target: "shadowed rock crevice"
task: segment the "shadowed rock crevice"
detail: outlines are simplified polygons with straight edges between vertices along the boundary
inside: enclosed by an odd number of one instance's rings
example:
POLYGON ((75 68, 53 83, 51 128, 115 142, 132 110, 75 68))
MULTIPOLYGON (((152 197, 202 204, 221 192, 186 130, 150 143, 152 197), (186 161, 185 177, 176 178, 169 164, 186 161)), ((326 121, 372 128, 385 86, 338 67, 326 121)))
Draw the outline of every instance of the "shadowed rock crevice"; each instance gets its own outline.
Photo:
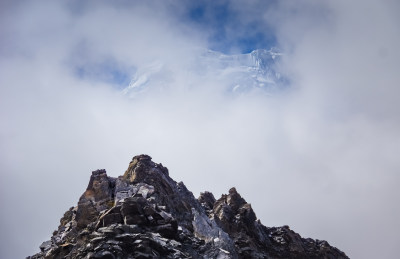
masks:
POLYGON ((201 193, 199 199, 195 198, 182 182, 178 183, 171 179, 167 168, 160 164, 154 163, 149 155, 140 155, 133 158, 124 175, 117 178, 109 177, 104 169, 93 171, 87 188, 80 198, 76 207, 71 207, 60 220, 60 226, 54 231, 50 240, 43 243, 40 247, 41 252, 27 258, 197 258, 348 258, 343 252, 323 241, 303 238, 286 226, 269 228, 261 224, 251 206, 234 188, 217 200, 211 192, 201 193))

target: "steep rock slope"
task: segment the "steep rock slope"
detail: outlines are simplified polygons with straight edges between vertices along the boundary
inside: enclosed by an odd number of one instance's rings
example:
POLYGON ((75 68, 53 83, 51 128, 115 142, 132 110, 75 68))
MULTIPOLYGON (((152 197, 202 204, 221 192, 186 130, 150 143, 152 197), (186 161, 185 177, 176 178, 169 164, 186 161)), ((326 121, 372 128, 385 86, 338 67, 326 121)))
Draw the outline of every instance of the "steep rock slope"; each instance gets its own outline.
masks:
POLYGON ((269 228, 261 224, 250 205, 240 195, 235 188, 230 188, 229 193, 216 200, 211 192, 203 192, 197 200, 182 182, 177 183, 169 177, 168 169, 161 164, 153 163, 149 155, 140 155, 134 157, 124 175, 117 178, 108 177, 105 170, 93 171, 87 188, 80 198, 77 206, 69 209, 60 220, 60 224, 49 241, 44 242, 40 247, 41 252, 27 258, 35 259, 42 258, 208 258, 348 258, 343 252, 323 241, 303 238, 286 226, 269 228))

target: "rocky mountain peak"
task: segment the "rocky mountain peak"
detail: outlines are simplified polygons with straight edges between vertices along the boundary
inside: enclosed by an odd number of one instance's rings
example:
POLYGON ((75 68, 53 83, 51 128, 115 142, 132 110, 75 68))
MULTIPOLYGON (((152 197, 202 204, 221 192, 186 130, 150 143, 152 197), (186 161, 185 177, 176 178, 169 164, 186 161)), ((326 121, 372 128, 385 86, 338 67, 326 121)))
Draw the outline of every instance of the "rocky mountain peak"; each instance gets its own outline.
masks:
POLYGON ((173 180, 168 177, 169 173, 167 168, 162 166, 162 164, 157 164, 153 162, 151 157, 147 155, 141 155, 135 156, 129 164, 128 168, 123 176, 123 178, 127 180, 131 183, 146 182, 151 182, 158 181, 164 178, 165 176, 170 179, 165 179, 166 181, 173 180))
POLYGON ((286 226, 269 228, 261 224, 251 206, 237 191, 236 188, 232 188, 217 200, 211 192, 203 192, 197 200, 182 182, 176 183, 169 175, 168 169, 161 164, 154 163, 149 155, 134 156, 124 175, 116 178, 108 176, 105 169, 93 171, 86 190, 79 199, 77 206, 70 208, 61 219, 58 229, 54 231, 51 239, 40 246, 41 252, 28 258, 183 258, 348 258, 343 252, 323 241, 303 238, 286 226))

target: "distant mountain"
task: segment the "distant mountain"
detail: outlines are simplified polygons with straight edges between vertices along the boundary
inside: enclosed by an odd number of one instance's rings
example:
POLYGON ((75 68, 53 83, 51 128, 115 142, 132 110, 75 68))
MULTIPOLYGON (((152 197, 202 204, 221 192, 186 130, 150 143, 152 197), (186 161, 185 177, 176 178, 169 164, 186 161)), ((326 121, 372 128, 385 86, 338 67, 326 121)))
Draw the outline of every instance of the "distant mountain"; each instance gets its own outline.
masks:
POLYGON ((77 206, 69 208, 61 219, 58 229, 54 231, 51 239, 40 246, 41 251, 27 259, 52 258, 100 258, 104 259, 127 258, 305 258, 348 258, 345 254, 325 241, 303 238, 288 227, 265 227, 257 218, 250 204, 233 188, 216 200, 211 192, 203 192, 197 200, 182 182, 178 183, 171 179, 167 168, 151 161, 151 157, 143 155, 133 157, 124 175, 117 178, 109 177, 104 169, 92 172, 87 189, 80 198, 77 206))
MULTIPOLYGON (((134 97, 141 93, 151 90, 157 89, 161 90, 177 84, 174 78, 178 77, 182 79, 181 83, 191 87, 194 83, 199 82, 218 84, 222 90, 235 93, 250 91, 256 89, 261 89, 267 91, 274 91, 285 86, 288 81, 278 70, 276 66, 282 55, 278 50, 274 49, 267 50, 263 49, 259 49, 246 54, 228 55, 209 50, 200 52, 192 58, 185 67, 173 68, 166 62, 156 61, 143 67, 139 67, 133 76, 129 86, 123 89, 123 94, 134 97)), ((201 84, 194 87, 202 87, 201 84)))

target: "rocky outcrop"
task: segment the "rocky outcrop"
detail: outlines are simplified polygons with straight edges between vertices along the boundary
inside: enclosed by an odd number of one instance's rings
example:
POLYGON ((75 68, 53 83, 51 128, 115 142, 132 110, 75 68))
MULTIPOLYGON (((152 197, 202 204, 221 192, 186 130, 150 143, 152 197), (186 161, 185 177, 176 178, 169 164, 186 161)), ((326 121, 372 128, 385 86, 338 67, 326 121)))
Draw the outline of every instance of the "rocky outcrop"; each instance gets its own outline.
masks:
POLYGON ((305 239, 286 226, 269 228, 264 226, 257 218, 250 204, 246 202, 234 188, 229 189, 229 193, 216 200, 211 192, 203 192, 197 200, 182 182, 178 183, 171 179, 167 168, 152 161, 150 156, 140 155, 133 158, 124 175, 117 178, 109 177, 104 169, 92 172, 88 187, 80 198, 77 206, 69 209, 60 220, 60 225, 49 241, 43 243, 38 254, 28 257, 32 259, 45 258, 201 258, 348 258, 343 252, 331 246, 325 241, 305 239))

